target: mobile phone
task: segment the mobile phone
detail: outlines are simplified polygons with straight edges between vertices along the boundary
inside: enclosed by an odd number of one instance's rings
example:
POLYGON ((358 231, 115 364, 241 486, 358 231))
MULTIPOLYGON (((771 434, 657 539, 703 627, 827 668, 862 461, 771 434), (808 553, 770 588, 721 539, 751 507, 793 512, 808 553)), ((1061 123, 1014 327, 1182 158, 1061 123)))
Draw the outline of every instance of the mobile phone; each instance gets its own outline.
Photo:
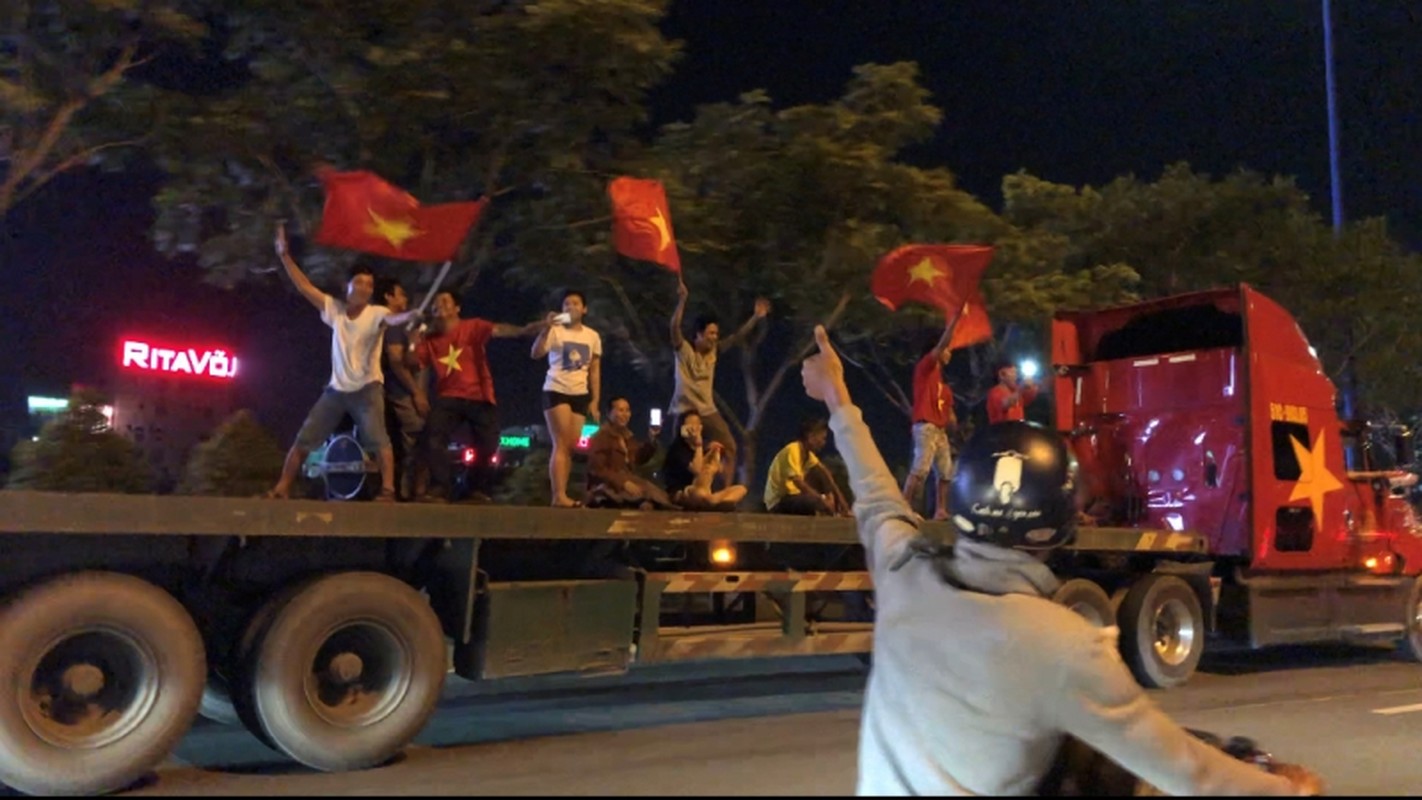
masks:
POLYGON ((572 320, 572 317, 570 313, 565 312, 559 314, 554 317, 554 322, 557 324, 571 324, 572 320))
POLYGON ((654 408, 650 410, 650 427, 662 427, 662 411, 658 408, 654 408))

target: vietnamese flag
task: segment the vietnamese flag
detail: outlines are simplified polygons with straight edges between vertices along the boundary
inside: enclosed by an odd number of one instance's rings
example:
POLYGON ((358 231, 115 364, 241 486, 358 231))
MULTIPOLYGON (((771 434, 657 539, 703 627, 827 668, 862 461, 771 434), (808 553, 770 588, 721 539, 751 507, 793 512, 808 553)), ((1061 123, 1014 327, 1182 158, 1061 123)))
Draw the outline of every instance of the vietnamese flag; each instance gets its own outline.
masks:
POLYGON ((326 190, 326 201, 316 240, 321 245, 349 249, 403 260, 436 262, 451 260, 487 205, 487 200, 423 206, 411 195, 368 171, 339 172, 327 169, 318 174, 326 190))
POLYGON ((987 313, 985 303, 980 292, 975 287, 964 305, 955 323, 949 346, 951 351, 993 340, 993 333, 991 323, 987 313))
POLYGON ((622 176, 609 183, 608 192, 613 208, 613 245, 618 252, 630 258, 656 263, 673 272, 680 273, 681 264, 673 233, 668 204, 663 186, 659 181, 622 176))
POLYGON ((940 309, 946 314, 957 314, 976 292, 980 280, 993 255, 993 247, 974 245, 909 244, 899 247, 880 258, 871 278, 871 291, 878 300, 891 310, 896 311, 909 301, 940 309))

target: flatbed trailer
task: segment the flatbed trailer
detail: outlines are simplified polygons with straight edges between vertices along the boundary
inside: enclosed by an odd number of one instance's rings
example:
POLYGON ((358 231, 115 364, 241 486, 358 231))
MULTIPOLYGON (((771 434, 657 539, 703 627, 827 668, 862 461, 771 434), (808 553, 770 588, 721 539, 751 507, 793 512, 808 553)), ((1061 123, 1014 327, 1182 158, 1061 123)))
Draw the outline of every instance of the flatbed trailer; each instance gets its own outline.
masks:
MULTIPOLYGON (((118 790, 138 779, 170 752, 198 714, 244 726, 265 743, 312 768, 335 771, 363 768, 387 761, 420 732, 439 697, 447 672, 478 681, 555 673, 608 674, 649 663, 871 652, 873 590, 853 520, 760 514, 358 503, 0 491, 0 671, 8 691, 0 700, 0 782, 29 793, 91 793, 118 790)), ((1213 608, 1205 541, 1194 534, 1124 528, 1084 528, 1063 558, 1066 566, 1178 574, 1213 608)), ((1106 624, 1115 611, 1109 599, 1073 578, 1057 598, 1106 624)), ((924 530, 948 540, 948 526, 930 522, 924 530)))

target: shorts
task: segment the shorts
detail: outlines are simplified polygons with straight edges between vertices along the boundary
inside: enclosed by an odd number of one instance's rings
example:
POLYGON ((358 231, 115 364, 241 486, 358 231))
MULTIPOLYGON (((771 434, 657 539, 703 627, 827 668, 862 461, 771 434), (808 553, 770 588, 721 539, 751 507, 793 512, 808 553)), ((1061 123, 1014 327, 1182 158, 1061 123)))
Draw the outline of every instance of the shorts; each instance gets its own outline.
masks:
POLYGON ((914 455, 910 473, 914 477, 925 478, 931 469, 936 469, 938 480, 949 480, 952 474, 952 455, 947 434, 944 429, 931 423, 917 422, 912 426, 914 449, 914 455))
POLYGON ((328 386, 312 407, 296 437, 295 447, 308 452, 319 448, 336 429, 345 415, 349 414, 355 422, 358 439, 361 446, 372 454, 391 446, 385 423, 385 399, 383 385, 379 382, 372 382, 353 392, 342 392, 328 386))
POLYGON ((579 416, 587 417, 589 413, 591 394, 571 395, 550 391, 543 391, 543 408, 548 411, 559 405, 566 405, 570 406, 572 413, 579 416))
MULTIPOLYGON (((717 413, 699 414, 702 424, 703 431, 702 436, 704 442, 714 441, 719 443, 730 452, 736 452, 737 448, 736 442, 727 424, 721 414, 717 413)), ((673 430, 675 436, 679 436, 683 414, 678 413, 673 430)))

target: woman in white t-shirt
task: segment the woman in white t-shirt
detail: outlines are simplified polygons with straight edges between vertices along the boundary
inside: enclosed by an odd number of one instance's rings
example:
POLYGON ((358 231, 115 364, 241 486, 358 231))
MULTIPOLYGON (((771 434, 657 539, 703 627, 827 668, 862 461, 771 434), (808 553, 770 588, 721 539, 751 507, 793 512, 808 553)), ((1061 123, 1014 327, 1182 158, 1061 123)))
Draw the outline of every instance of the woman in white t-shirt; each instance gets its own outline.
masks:
POLYGON ((582 324, 587 307, 581 291, 566 291, 562 300, 562 314, 550 314, 550 324, 534 341, 530 355, 535 359, 548 358, 548 368, 543 388, 544 415, 553 446, 549 467, 553 507, 574 507, 580 504, 567 496, 567 487, 572 465, 572 454, 578 442, 587 417, 600 422, 599 410, 601 342, 598 332, 582 324))

